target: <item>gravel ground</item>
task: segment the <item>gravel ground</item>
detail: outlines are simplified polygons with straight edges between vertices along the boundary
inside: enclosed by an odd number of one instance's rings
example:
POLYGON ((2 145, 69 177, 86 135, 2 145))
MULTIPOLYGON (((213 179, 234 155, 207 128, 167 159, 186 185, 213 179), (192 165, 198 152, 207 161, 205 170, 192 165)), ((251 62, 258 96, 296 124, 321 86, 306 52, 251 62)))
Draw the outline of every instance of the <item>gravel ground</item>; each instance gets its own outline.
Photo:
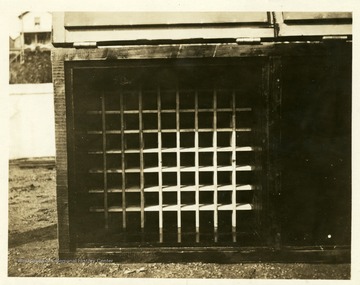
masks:
POLYGON ((350 279, 350 264, 288 264, 280 263, 220 264, 198 263, 153 263, 145 264, 141 263, 131 264, 77 260, 68 263, 57 259, 56 218, 55 187, 55 170, 42 168, 22 169, 15 165, 11 165, 9 176, 9 241, 8 264, 8 276, 67 277, 88 277, 155 278, 225 278, 248 279, 350 279))

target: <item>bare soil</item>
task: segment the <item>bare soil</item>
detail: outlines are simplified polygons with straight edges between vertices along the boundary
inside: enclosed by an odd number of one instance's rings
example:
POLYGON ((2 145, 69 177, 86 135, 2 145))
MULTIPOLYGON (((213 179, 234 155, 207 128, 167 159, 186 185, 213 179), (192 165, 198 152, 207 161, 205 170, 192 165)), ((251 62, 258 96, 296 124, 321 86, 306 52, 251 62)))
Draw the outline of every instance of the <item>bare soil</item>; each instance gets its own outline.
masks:
POLYGON ((198 263, 134 263, 130 264, 106 262, 101 262, 94 260, 75 260, 66 262, 57 258, 57 229, 55 180, 55 169, 38 168, 23 169, 16 165, 11 165, 9 176, 9 229, 8 276, 65 277, 108 277, 135 278, 139 277, 150 278, 225 278, 248 279, 350 279, 350 264, 299 264, 269 263, 223 264, 198 263))

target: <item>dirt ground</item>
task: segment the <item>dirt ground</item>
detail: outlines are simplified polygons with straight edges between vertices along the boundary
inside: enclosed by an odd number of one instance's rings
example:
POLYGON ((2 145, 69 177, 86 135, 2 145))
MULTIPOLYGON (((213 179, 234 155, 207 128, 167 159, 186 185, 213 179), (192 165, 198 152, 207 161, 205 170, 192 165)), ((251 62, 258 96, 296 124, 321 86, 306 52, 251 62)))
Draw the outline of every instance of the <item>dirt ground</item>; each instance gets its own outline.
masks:
POLYGON ((98 262, 90 260, 81 260, 69 262, 58 260, 57 251, 57 226, 55 184, 56 186, 55 169, 38 168, 23 169, 16 165, 10 165, 9 182, 9 241, 8 264, 8 276, 65 277, 108 277, 135 278, 139 277, 150 278, 225 278, 248 279, 350 279, 350 264, 287 264, 267 263, 233 264, 185 263, 167 263, 131 264, 104 262, 98 262))

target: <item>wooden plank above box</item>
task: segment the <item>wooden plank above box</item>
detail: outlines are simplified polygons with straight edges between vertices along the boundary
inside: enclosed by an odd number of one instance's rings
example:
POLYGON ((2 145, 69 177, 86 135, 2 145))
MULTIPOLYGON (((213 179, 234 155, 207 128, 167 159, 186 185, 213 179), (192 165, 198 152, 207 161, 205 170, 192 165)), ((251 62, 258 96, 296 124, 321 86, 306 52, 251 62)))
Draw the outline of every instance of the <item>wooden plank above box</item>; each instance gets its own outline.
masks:
POLYGON ((94 12, 55 12, 53 16, 53 46, 106 46, 124 44, 142 44, 182 42, 231 42, 244 43, 248 42, 257 43, 263 41, 272 42, 284 40, 284 37, 311 37, 351 35, 352 13, 346 12, 220 12, 94 12))
POLYGON ((132 12, 118 12, 114 13, 104 12, 100 13, 88 12, 84 13, 80 12, 67 12, 63 13, 54 13, 53 20, 54 25, 53 36, 53 42, 55 46, 68 45, 78 42, 100 42, 106 45, 110 43, 120 43, 132 41, 175 41, 198 40, 231 39, 242 37, 273 37, 274 34, 271 13, 267 12, 256 12, 244 13, 228 12, 224 13, 202 12, 184 12, 180 13, 170 12, 142 12, 138 13, 132 12))
POLYGON ((131 12, 112 13, 106 12, 89 12, 85 13, 81 12, 69 12, 65 14, 65 19, 64 24, 66 28, 83 27, 99 27, 112 26, 116 27, 125 26, 156 25, 187 25, 218 24, 237 24, 241 23, 248 24, 270 24, 270 15, 266 12, 252 12, 248 13, 224 12, 225 13, 210 12, 131 12))
POLYGON ((282 15, 283 13, 284 22, 299 21, 311 21, 319 23, 326 21, 349 21, 351 22, 352 17, 352 13, 346 12, 283 12, 282 15))
POLYGON ((344 36, 352 34, 352 13, 346 12, 276 12, 275 16, 279 31, 278 34, 279 37, 289 37, 322 36, 344 36))

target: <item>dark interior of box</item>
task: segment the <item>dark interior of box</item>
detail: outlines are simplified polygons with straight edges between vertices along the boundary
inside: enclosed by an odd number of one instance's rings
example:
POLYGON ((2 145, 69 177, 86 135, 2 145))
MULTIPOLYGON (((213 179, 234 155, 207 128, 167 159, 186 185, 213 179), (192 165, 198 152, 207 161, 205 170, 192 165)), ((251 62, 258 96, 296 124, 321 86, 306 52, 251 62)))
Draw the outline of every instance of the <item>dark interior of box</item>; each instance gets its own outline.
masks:
POLYGON ((75 200, 72 219, 78 244, 99 243, 123 246, 136 244, 141 245, 245 245, 259 243, 258 225, 256 217, 261 209, 260 199, 263 189, 261 176, 263 171, 262 142, 265 135, 264 109, 266 100, 262 100, 262 60, 242 60, 209 61, 204 60, 182 61, 136 61, 108 66, 96 65, 74 69, 72 94, 75 134, 73 138, 74 171, 72 192, 75 200))
POLYGON ((282 235, 284 244, 301 245, 321 245, 350 244, 351 236, 351 94, 352 62, 351 51, 342 49, 338 46, 334 45, 330 53, 321 56, 287 57, 283 59, 283 77, 282 116, 281 120, 282 140, 279 146, 280 162, 282 174, 282 195, 279 208, 282 226, 282 235))

